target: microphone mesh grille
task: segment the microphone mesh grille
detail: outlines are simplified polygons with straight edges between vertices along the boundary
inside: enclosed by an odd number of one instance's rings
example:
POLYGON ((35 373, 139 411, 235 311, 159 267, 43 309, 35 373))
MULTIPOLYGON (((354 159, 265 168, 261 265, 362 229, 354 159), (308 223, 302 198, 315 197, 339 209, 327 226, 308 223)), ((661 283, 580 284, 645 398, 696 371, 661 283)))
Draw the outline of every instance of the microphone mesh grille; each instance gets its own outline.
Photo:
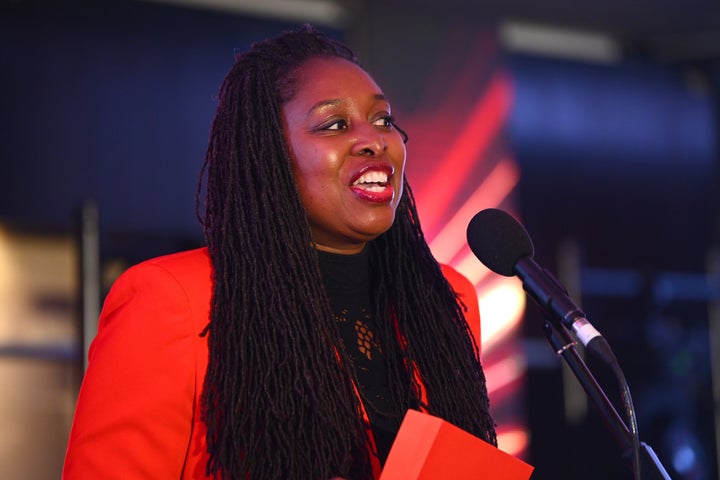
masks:
POLYGON ((507 212, 499 209, 486 209, 477 213, 469 223, 467 231, 468 244, 473 252, 484 265, 494 272, 506 276, 515 276, 514 267, 518 260, 524 257, 532 257, 534 253, 534 248, 531 240, 525 228, 507 212))

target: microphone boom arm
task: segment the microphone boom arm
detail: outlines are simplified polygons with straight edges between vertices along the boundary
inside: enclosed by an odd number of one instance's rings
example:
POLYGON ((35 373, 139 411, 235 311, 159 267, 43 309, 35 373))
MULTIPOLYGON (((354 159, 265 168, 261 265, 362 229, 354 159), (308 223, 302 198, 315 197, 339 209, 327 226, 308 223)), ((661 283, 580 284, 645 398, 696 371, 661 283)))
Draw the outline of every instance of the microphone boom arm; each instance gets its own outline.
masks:
MULTIPOLYGON (((633 436, 620 416, 601 388, 576 349, 576 344, 566 326, 562 323, 552 325, 546 321, 543 328, 547 338, 554 351, 563 358, 603 418, 604 422, 623 452, 622 456, 633 468, 634 455, 633 436)), ((640 467, 643 480, 671 480, 671 478, 650 446, 641 441, 640 446, 640 467)))

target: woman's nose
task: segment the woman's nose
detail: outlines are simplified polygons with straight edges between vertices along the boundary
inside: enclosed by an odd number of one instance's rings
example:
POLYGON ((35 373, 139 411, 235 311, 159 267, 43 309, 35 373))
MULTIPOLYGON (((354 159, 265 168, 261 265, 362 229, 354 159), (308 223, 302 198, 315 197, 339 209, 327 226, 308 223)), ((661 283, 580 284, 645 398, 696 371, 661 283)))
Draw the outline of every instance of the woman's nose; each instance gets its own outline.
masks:
POLYGON ((373 125, 364 125, 361 127, 356 127, 356 135, 352 149, 352 154, 357 155, 373 156, 382 153, 388 148, 383 133, 378 131, 373 125))

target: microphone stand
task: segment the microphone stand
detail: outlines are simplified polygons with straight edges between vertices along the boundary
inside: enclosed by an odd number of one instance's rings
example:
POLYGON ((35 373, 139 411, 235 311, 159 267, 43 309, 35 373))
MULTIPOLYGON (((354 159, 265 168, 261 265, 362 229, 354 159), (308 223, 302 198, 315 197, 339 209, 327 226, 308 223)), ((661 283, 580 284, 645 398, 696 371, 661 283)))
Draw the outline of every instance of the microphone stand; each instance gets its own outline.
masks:
MULTIPOLYGON (((602 416, 605 423, 623 452, 623 459, 629 462, 633 466, 633 449, 634 440, 632 434, 598 383, 577 351, 577 345, 568 329, 562 322, 552 325, 546 321, 542 327, 549 342, 557 354, 562 356, 566 363, 575 375, 579 382, 602 416)), ((640 464, 643 480, 672 480, 650 446, 640 441, 640 464)))

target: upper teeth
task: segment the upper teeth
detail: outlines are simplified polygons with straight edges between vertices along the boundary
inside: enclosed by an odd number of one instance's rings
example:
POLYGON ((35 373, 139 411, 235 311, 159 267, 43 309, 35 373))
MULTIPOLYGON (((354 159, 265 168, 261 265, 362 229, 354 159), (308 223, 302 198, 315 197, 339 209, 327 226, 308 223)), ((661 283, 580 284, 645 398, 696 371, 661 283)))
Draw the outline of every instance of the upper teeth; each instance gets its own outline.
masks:
POLYGON ((364 174, 355 181, 352 185, 357 185, 363 183, 386 183, 388 179, 387 173, 379 171, 369 171, 364 174))

